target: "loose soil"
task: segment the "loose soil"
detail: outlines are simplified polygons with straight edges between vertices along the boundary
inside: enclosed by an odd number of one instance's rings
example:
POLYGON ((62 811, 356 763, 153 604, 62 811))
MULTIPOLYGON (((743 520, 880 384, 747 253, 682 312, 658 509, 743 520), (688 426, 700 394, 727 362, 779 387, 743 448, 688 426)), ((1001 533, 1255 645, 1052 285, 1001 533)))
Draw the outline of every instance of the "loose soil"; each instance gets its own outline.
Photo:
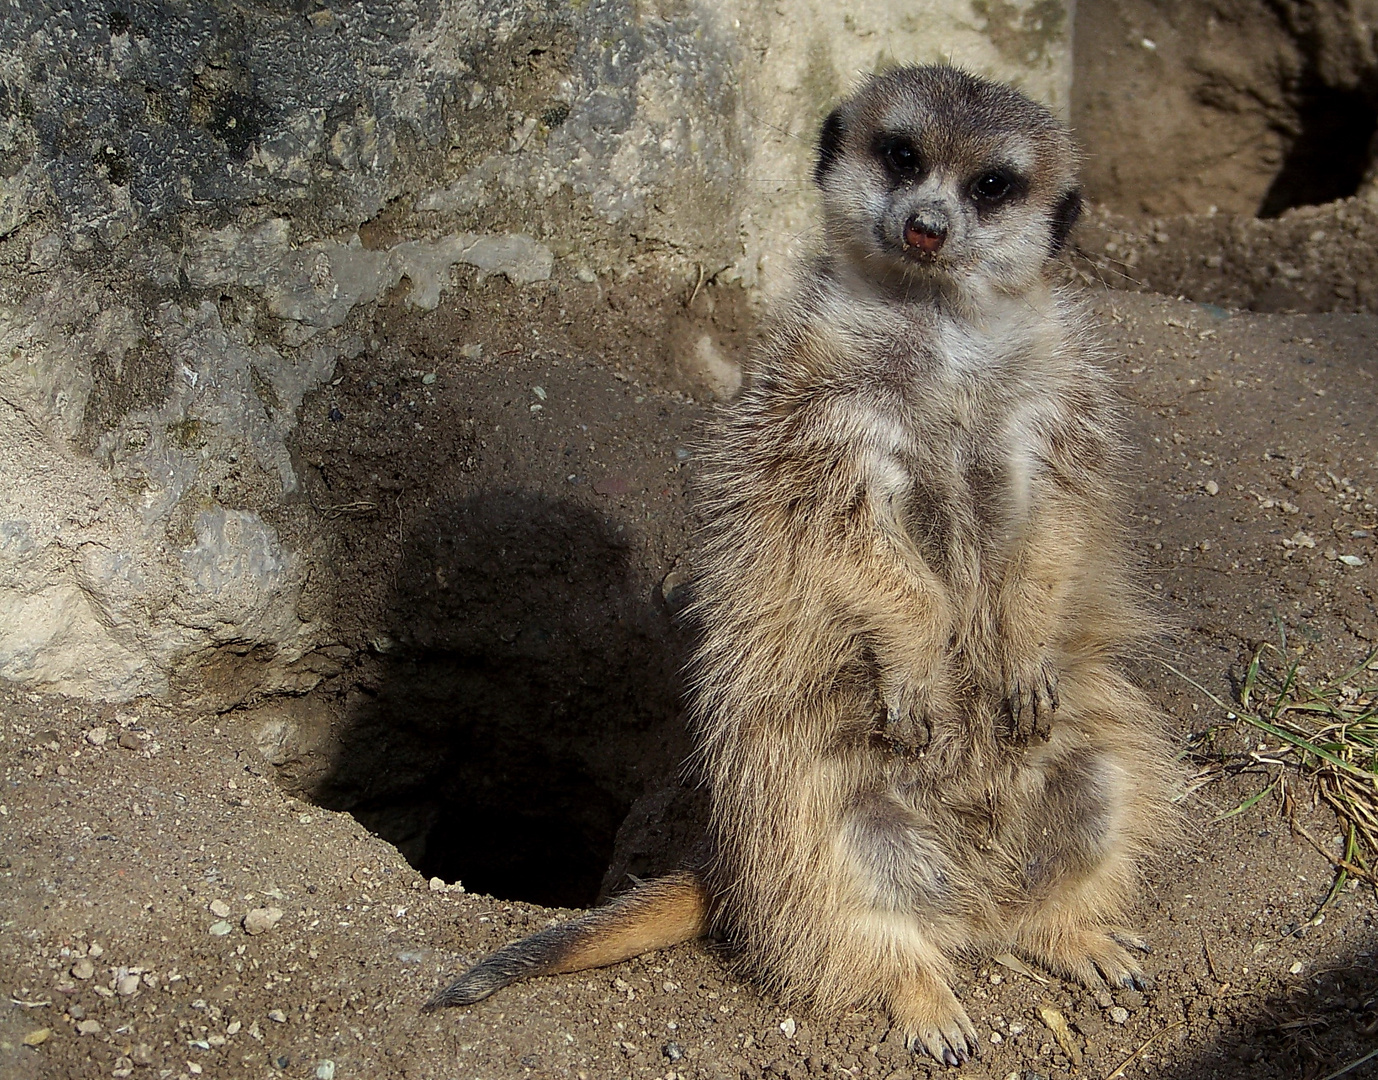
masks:
MULTIPOLYGON (((688 748, 678 714, 685 552, 694 531, 689 493, 706 402, 750 337, 750 311, 728 288, 631 276, 617 284, 560 273, 551 287, 469 281, 429 315, 407 310, 400 295, 359 319, 361 349, 304 408, 296 449, 306 495, 274 523, 312 569, 306 614, 326 629, 292 685, 265 685, 252 649, 228 651, 194 701, 106 706, 0 690, 3 935, 0 939, 0 1074, 7 1077, 600 1078, 917 1077, 949 1072, 907 1052, 875 1011, 828 1019, 788 1010, 735 976, 720 949, 695 943, 603 970, 522 984, 470 1009, 422 1015, 419 1003, 471 959, 559 917, 642 874, 687 841, 669 778, 688 748)), ((1158 652, 1136 660, 1136 674, 1169 714, 1181 748, 1188 835, 1151 866, 1137 917, 1153 945, 1148 992, 1091 991, 975 957, 960 968, 958 989, 987 1046, 968 1078, 1107 1078, 1133 1054, 1125 1076, 1268 1078, 1323 1075, 1378 1045, 1378 933, 1372 889, 1348 887, 1316 918, 1334 879, 1328 862, 1290 829, 1273 795, 1225 821, 1217 817, 1267 785, 1279 768, 1247 756, 1259 742, 1161 664, 1166 661, 1225 698, 1258 642, 1286 639, 1314 678, 1360 660, 1378 636, 1374 314, 1267 314, 1091 285, 1086 293, 1125 401, 1135 460, 1127 488, 1144 589, 1158 601, 1167 631, 1158 652), (1080 1062, 1070 1059, 1039 1015, 1048 1004, 1067 1017, 1080 1062)), ((1337 854, 1335 818, 1294 781, 1300 824, 1337 854)))

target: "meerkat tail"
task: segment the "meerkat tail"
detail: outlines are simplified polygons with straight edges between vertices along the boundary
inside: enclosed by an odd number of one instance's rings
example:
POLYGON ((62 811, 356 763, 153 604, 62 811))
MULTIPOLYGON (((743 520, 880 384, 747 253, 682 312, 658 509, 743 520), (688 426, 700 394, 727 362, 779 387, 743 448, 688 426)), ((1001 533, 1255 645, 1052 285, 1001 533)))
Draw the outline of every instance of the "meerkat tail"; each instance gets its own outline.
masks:
POLYGON ((650 951, 664 948, 705 935, 709 926, 709 898, 705 887, 694 873, 681 872, 647 882, 600 908, 507 945, 478 963, 430 999, 423 1008, 428 1009, 472 1004, 513 983, 532 977, 567 973, 610 965, 650 951))

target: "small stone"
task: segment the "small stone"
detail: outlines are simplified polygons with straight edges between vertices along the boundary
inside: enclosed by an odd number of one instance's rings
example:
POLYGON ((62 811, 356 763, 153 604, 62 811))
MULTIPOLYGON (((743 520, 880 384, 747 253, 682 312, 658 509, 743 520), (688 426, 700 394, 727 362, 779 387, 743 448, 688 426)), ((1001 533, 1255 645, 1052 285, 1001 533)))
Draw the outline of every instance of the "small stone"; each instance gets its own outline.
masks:
POLYGON ((1220 489, 1218 483, 1213 480, 1205 482, 1204 489, 1208 496, 1214 496, 1218 495, 1220 489))
POLYGON ((224 936, 230 934, 232 927, 226 920, 220 920, 210 926, 208 932, 214 936, 224 936))
POLYGON ((96 727, 86 732, 85 739, 90 745, 98 747, 103 746, 106 742, 109 736, 109 732, 107 728, 103 727, 96 727))
POLYGON ((662 1049, 662 1053, 673 1063, 677 1063, 683 1058, 684 1054, 682 1048, 676 1042, 667 1042, 662 1049))
POLYGON ((1296 975, 1301 973, 1303 969, 1303 964, 1300 962, 1294 962, 1289 969, 1289 974, 1296 975))
POLYGON ((1370 530, 1360 528, 1352 530, 1350 534, 1351 538, 1358 539, 1366 539, 1371 537, 1371 533, 1370 530))
POLYGON ((77 1022, 76 1029, 79 1034, 88 1035, 99 1033, 102 1029, 100 1022, 94 1019, 85 1019, 77 1022))
POLYGON ((793 1038, 796 1032, 796 1023, 792 1017, 783 1021, 780 1025, 780 1029, 787 1038, 793 1038))
POLYGON ((150 1066, 154 1063, 153 1049, 150 1044, 140 1043, 133 1047, 130 1053, 130 1058, 135 1065, 142 1066, 150 1066))
POLYGON ((467 360, 476 361, 482 358, 483 352, 483 345, 480 343, 470 343, 461 346, 460 351, 461 356, 467 360))
POLYGON ((51 1029, 46 1027, 34 1030, 25 1035, 22 1041, 25 1046, 36 1047, 43 1044, 52 1034, 51 1029))
POLYGON ((73 1020, 80 1020, 85 1018, 86 1014, 84 1007, 78 1003, 74 1003, 67 1008, 67 1015, 73 1020))
POLYGON ((242 1022, 235 1020, 228 1025, 226 1029, 226 1034, 229 1036, 234 1036, 242 1029, 242 1022))
POLYGON ((1108 990, 1100 990, 1095 995, 1096 1003, 1103 1008, 1109 1008, 1113 1006, 1114 1002, 1112 997, 1108 990))
POLYGON ((232 909, 229 904, 220 899, 214 899, 208 906, 209 911, 214 915, 221 919, 227 918, 230 914, 232 909))
POLYGON ((1354 568, 1362 567, 1366 564, 1361 557, 1349 554, 1339 555, 1339 561, 1345 565, 1354 568))
POLYGON ((138 750, 142 748, 142 742, 137 735, 129 731, 123 731, 116 742, 122 748, 133 750, 138 750))
POLYGON ((267 1015, 269 1019, 277 1023, 285 1023, 287 1020, 286 1014, 280 1009, 271 1009, 267 1015))
POLYGON ((116 990, 119 995, 124 996, 129 996, 134 994, 138 990, 139 984, 139 976, 135 974, 126 974, 118 979, 116 985, 116 990))
POLYGON ((428 372, 422 376, 421 382, 426 386, 433 385, 437 380, 437 376, 435 372, 428 372))
POLYGON ((590 269, 586 267, 579 267, 574 274, 580 282, 588 284, 596 282, 597 278, 596 274, 590 269))
POLYGON ((95 972, 95 964, 88 958, 83 958, 74 963, 71 969, 71 973, 76 979, 86 980, 92 978, 95 972))
POLYGON ((329 1059, 325 1059, 318 1063, 315 1073, 317 1080, 334 1080, 336 1067, 334 1061, 329 1059))
POLYGON ((100 958, 104 953, 104 949, 97 943, 93 942, 89 944, 87 951, 88 956, 95 958, 100 958))
POLYGON ((1335 561, 1339 556, 1339 551, 1335 548, 1328 548, 1323 551, 1323 557, 1328 561, 1335 561))
POLYGON ((439 877, 432 877, 429 881, 429 887, 432 892, 445 892, 447 888, 446 882, 439 877))
POLYGON ((1125 1024, 1129 1017, 1129 1011, 1120 1006, 1114 1006, 1109 1011, 1108 1016, 1111 1022, 1120 1025, 1125 1024))
POLYGON ((252 936, 264 933, 276 926, 283 916, 283 911, 275 907, 251 909, 244 917, 243 922, 244 931, 252 936))

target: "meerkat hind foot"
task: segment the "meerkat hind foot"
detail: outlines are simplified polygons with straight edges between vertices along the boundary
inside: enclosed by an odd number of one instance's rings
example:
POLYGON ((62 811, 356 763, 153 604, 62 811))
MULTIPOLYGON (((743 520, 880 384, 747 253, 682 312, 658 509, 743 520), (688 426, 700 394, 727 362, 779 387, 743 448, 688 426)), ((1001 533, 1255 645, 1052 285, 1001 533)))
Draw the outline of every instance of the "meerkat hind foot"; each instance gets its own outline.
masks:
POLYGON ((906 1048, 914 1052, 924 1051, 937 1061, 952 1066, 958 1066, 980 1055, 980 1042, 976 1031, 966 1012, 948 987, 939 984, 932 987, 915 987, 903 995, 903 1000, 891 1002, 892 1018, 895 1026, 904 1033, 906 1048))
POLYGON ((1092 989, 1100 989, 1106 985, 1142 991, 1149 988, 1150 982, 1125 946, 1147 953, 1149 949, 1146 940, 1122 928, 1114 927, 1106 929, 1074 930, 1064 932, 1050 947, 1031 951, 1034 959, 1045 967, 1073 978, 1092 989))

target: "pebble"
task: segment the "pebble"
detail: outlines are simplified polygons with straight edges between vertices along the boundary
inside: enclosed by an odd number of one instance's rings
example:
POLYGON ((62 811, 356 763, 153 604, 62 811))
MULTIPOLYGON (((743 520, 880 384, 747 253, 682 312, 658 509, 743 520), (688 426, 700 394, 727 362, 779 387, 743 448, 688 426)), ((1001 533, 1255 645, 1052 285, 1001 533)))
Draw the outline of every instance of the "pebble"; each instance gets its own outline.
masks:
POLYGON ((440 877, 432 877, 429 881, 429 887, 432 892, 445 892, 447 889, 447 883, 440 877))
POLYGON ((50 1028, 41 1028, 30 1032, 22 1039, 23 1045, 34 1047, 38 1046, 45 1042, 52 1033, 50 1028))
POLYGON ((1120 1006, 1114 1006, 1109 1011, 1109 1018, 1113 1023, 1121 1025, 1125 1024, 1129 1017, 1129 1011, 1120 1006))
POLYGON ((123 976, 118 979, 116 985, 116 990, 119 995, 124 996, 129 996, 133 994, 138 990, 139 984, 139 976, 131 973, 123 976))
POLYGON ((317 1080, 334 1080, 335 1076, 335 1064, 333 1060, 325 1059, 318 1064, 315 1073, 317 1080))
POLYGON ((209 933, 214 936, 224 936, 230 934, 232 927, 227 921, 221 920, 209 926, 209 933))
POLYGON ((1213 480, 1205 482, 1204 489, 1209 497, 1218 495, 1220 489, 1218 483, 1213 480))
POLYGON ((678 1062, 683 1058, 684 1054, 682 1048, 676 1042, 667 1042, 662 1049, 663 1055, 672 1062, 678 1062))
POLYGON ((277 1023, 285 1023, 287 1020, 286 1014, 280 1009, 271 1009, 267 1015, 269 1019, 277 1023))
POLYGON ((787 1038, 793 1038, 796 1032, 796 1023, 793 1018, 788 1018, 779 1025, 781 1030, 787 1038))
POLYGON ((102 956, 104 952, 103 948, 97 943, 93 942, 88 945, 87 954, 93 958, 98 958, 102 956))
POLYGON ((71 973, 75 978, 85 980, 92 978, 95 972, 95 964, 88 958, 83 958, 74 963, 71 969, 71 973))
POLYGON ((120 734, 117 743, 120 747, 131 750, 138 750, 142 748, 142 741, 133 732, 125 731, 120 734))
POLYGON ((222 900, 216 899, 209 904, 209 911, 218 918, 223 919, 227 918, 231 914, 231 909, 229 904, 222 900))
POLYGON ((76 1029, 79 1034, 88 1035, 99 1033, 102 1029, 100 1022, 94 1019, 85 1019, 77 1022, 76 1029))
POLYGON ((1362 567, 1365 563, 1361 557, 1349 554, 1339 555, 1339 561, 1345 565, 1354 568, 1362 567))
POLYGON ((284 914, 281 909, 275 907, 251 909, 243 918, 243 927, 247 934, 256 935, 264 933, 272 929, 280 921, 284 914))
POLYGON ((96 727, 86 732, 85 739, 90 745, 98 747, 104 745, 108 738, 109 732, 107 728, 103 727, 96 727))

